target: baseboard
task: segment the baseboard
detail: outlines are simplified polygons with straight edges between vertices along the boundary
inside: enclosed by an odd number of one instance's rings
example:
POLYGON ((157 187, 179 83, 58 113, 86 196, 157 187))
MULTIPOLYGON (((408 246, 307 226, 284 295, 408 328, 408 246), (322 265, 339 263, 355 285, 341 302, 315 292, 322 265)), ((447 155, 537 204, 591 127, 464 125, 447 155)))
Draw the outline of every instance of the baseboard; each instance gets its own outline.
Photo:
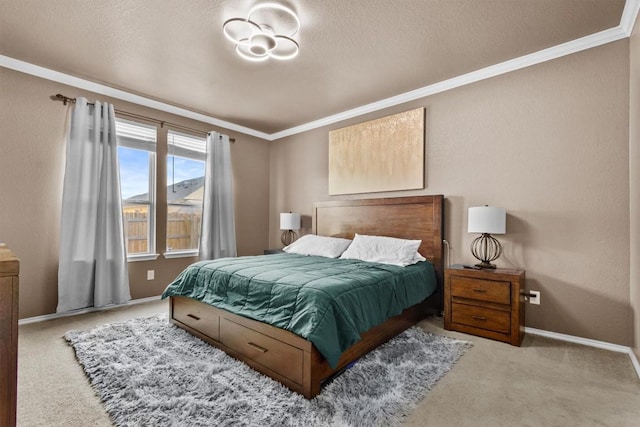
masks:
MULTIPOLYGON (((531 334, 559 340, 622 353, 626 353, 629 357, 638 377, 640 378, 640 363, 633 350, 629 347, 596 340, 543 330, 529 327, 525 327, 525 332, 531 334)), ((19 320, 19 325, 23 325, 88 313, 100 311, 159 300, 161 296, 150 297, 132 300, 122 304, 102 307, 93 307, 61 313, 56 313, 22 319, 19 320)))
POLYGON ((525 333, 546 337, 563 341, 584 345, 621 353, 626 353, 629 357, 639 379, 640 377, 640 364, 633 350, 629 347, 596 340, 573 336, 529 327, 525 327, 525 333))
POLYGON ((640 363, 636 355, 633 350, 630 349, 629 356, 639 378, 640 378, 640 363))
POLYGON ((23 325, 45 321, 82 314, 106 310, 144 303, 160 299, 160 295, 150 297, 132 300, 119 304, 110 305, 102 307, 91 307, 60 313, 55 313, 27 318, 19 320, 18 324, 23 325))

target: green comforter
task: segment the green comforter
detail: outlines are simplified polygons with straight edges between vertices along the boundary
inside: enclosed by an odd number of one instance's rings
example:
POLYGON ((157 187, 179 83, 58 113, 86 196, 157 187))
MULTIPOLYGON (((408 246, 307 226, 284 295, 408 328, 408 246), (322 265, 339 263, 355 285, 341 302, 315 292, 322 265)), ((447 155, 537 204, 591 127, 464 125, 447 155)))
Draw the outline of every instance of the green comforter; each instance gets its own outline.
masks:
POLYGON ((420 302, 435 291, 437 286, 433 266, 426 262, 404 267, 352 260, 345 260, 283 253, 283 254, 219 259, 194 263, 182 272, 164 291, 162 298, 170 296, 186 296, 246 317, 288 330, 311 341, 332 367, 336 366, 341 354, 360 339, 360 334, 394 316, 399 314, 405 309, 420 302))

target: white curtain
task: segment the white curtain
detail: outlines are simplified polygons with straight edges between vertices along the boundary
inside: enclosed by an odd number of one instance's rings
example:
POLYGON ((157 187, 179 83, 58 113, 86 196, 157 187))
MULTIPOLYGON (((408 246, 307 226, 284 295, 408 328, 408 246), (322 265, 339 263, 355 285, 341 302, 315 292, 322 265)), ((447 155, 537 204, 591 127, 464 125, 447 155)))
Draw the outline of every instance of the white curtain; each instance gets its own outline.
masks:
POLYGON ((131 299, 130 294, 124 238, 114 108, 111 104, 96 102, 92 105, 84 98, 78 98, 73 110, 67 148, 63 193, 58 280, 58 300, 57 313, 92 306, 96 307, 126 302, 131 299))
POLYGON ((203 209, 202 228, 200 237, 199 256, 202 260, 236 256, 236 248, 233 188, 229 137, 216 132, 210 132, 207 137, 204 195, 203 200, 203 209))

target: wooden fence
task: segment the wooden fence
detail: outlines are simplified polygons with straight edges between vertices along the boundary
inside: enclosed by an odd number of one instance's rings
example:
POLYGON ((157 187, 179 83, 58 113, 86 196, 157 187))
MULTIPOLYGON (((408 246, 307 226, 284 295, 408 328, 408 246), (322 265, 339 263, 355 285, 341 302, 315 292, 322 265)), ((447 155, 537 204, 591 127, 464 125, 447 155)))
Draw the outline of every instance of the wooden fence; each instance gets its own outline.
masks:
POLYGON ((146 253, 148 252, 148 213, 143 211, 136 210, 134 211, 124 212, 124 228, 127 245, 127 254, 146 253))
MULTIPOLYGON (((167 251, 176 251, 193 249, 197 249, 201 224, 201 213, 185 213, 171 212, 168 214, 167 227, 167 251)), ((149 225, 148 216, 146 212, 135 211, 137 212, 124 212, 124 220, 125 234, 127 242, 127 254, 148 253, 148 229, 149 225)))
POLYGON ((201 226, 201 213, 172 213, 168 213, 167 228, 167 251, 176 251, 190 249, 198 249, 199 243, 199 238, 201 226))

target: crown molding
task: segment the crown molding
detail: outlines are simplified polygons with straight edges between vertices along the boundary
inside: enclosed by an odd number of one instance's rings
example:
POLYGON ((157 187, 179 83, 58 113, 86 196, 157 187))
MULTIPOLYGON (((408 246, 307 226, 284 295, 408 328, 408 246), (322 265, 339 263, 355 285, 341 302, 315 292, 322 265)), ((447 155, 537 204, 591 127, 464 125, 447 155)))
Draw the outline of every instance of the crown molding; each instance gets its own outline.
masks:
MULTIPOLYGON (((613 42, 628 37, 627 32, 619 26, 614 28, 606 30, 549 48, 465 74, 424 87, 349 110, 295 127, 271 134, 269 140, 275 140, 297 134, 369 113, 405 103, 460 87, 548 61, 613 42)), ((640 0, 628 0, 626 4, 630 2, 638 4, 640 0)))
POLYGON ((269 140, 269 134, 182 108, 101 84, 43 67, 2 55, 0 55, 0 66, 17 71, 85 90, 158 110, 206 123, 226 129, 235 131, 267 140, 269 140))
POLYGON ((634 27, 640 8, 640 0, 626 0, 621 19, 620 26, 619 26, 625 33, 629 38, 633 31, 634 27))
POLYGON ((266 140, 273 141, 391 107, 443 92, 565 56, 630 37, 640 9, 640 0, 626 0, 620 23, 617 27, 606 30, 536 52, 417 89, 320 119, 270 134, 222 120, 128 92, 8 57, 0 54, 0 66, 21 72, 100 94, 217 126, 266 140))

